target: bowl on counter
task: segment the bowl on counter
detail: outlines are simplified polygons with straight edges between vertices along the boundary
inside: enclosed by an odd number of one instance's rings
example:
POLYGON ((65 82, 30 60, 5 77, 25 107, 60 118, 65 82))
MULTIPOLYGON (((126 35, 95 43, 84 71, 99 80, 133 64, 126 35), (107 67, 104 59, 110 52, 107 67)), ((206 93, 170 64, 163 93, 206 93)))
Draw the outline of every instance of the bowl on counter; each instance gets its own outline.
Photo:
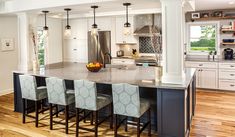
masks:
POLYGON ((88 64, 87 63, 86 68, 91 72, 99 72, 103 66, 104 65, 98 62, 93 62, 88 64))

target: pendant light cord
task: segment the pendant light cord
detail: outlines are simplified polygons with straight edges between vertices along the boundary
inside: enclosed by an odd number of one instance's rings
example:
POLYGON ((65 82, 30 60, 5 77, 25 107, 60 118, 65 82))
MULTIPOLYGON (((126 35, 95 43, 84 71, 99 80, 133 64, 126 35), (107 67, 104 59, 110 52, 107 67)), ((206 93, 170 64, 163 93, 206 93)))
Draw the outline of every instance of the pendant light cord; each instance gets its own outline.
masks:
POLYGON ((45 28, 47 26, 47 22, 46 13, 45 11, 45 28))
POLYGON ((96 17, 95 9, 96 9, 95 7, 93 11, 94 17, 94 25, 95 23, 96 18, 95 15, 96 17))
POLYGON ((126 23, 128 24, 128 5, 126 5, 126 20, 127 22, 126 23))
POLYGON ((69 11, 67 9, 67 27, 69 24, 69 11))

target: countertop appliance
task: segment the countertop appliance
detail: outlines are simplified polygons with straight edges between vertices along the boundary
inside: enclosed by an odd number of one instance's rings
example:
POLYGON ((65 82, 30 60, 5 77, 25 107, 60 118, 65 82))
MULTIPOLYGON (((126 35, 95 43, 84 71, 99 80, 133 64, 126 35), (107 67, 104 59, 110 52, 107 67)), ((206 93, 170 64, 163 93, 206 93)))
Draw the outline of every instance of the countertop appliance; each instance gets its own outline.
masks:
POLYGON ((122 50, 120 50, 116 52, 117 56, 118 57, 120 57, 124 56, 124 51, 122 50))
POLYGON ((88 33, 88 62, 92 62, 96 61, 102 63, 105 61, 107 65, 111 63, 111 59, 107 56, 104 55, 112 53, 111 52, 111 32, 109 31, 98 31, 98 35, 92 35, 90 31, 88 33))
POLYGON ((227 49, 224 49, 224 59, 227 60, 232 60, 233 58, 233 53, 234 55, 233 49, 229 48, 225 48, 227 49))

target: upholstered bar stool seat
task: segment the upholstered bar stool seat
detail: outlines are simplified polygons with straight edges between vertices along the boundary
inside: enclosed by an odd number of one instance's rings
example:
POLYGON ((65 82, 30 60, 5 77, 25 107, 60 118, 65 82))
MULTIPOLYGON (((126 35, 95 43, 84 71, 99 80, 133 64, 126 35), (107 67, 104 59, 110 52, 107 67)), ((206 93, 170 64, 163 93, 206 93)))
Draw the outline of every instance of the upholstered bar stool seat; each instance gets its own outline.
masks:
POLYGON ((120 125, 117 124, 118 116, 125 116, 125 119, 122 120, 121 123, 126 122, 125 129, 127 132, 127 121, 128 117, 133 117, 137 119, 137 137, 139 137, 141 132, 148 126, 149 126, 148 135, 151 136, 151 118, 150 103, 146 99, 140 98, 139 91, 139 87, 137 86, 132 85, 123 83, 124 84, 114 84, 112 85, 113 101, 114 112, 115 122, 115 126, 114 131, 115 137, 117 136, 117 131, 120 126, 120 125), (148 120, 141 130, 140 128, 140 118, 143 116, 145 112, 148 112, 148 120))
MULTIPOLYGON (((30 108, 26 108, 26 101, 29 100, 35 101, 35 126, 38 127, 38 116, 40 112, 38 107, 39 103, 43 104, 43 100, 47 98, 47 88, 44 86, 37 87, 37 85, 36 80, 34 76, 26 75, 21 75, 19 76, 21 89, 22 94, 23 110, 23 123, 25 123, 25 120, 26 116, 33 117, 31 116, 26 114, 26 111, 30 108)), ((42 112, 45 110, 42 108, 44 110, 40 111, 42 112)))
POLYGON ((87 130, 88 131, 95 132, 95 136, 98 136, 98 127, 106 118, 110 118, 110 128, 112 128, 113 122, 112 118, 113 120, 112 98, 111 96, 103 94, 98 94, 97 92, 96 83, 90 81, 84 80, 75 80, 74 83, 75 88, 75 92, 76 112, 77 112, 76 119, 76 136, 78 136, 79 129, 87 130), (95 114, 95 130, 90 129, 79 126, 79 122, 84 119, 91 114, 91 124, 93 124, 93 111, 95 114), (104 119, 99 121, 98 118, 98 111, 106 107, 109 106, 110 108, 110 115, 108 116, 104 119), (78 111, 79 113, 79 109, 82 109, 90 111, 90 113, 89 113, 82 118, 79 118, 78 111))
MULTIPOLYGON (((65 108, 65 127, 66 125, 65 131, 67 135, 68 133, 68 120, 72 117, 69 117, 69 105, 74 103, 75 102, 75 98, 74 91, 72 90, 67 90, 65 85, 65 81, 62 79, 51 77, 53 78, 46 78, 46 83, 48 91, 48 101, 50 105, 50 128, 52 131, 53 127, 53 116, 56 115, 58 116, 59 110, 58 112, 58 108, 57 108, 55 113, 53 113, 53 108, 56 107, 58 107, 58 105, 64 106, 65 108), (54 106, 53 105, 54 103, 54 106)), ((56 123, 58 123, 57 121, 56 123)))

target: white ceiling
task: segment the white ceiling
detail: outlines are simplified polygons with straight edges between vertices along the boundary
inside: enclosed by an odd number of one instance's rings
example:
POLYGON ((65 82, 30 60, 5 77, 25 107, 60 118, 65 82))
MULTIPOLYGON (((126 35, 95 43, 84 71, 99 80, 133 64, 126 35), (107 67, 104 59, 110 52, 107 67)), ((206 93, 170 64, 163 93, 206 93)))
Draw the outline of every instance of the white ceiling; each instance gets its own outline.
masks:
MULTIPOLYGON (((129 2, 133 5, 130 6, 130 15, 131 13, 131 12, 136 10, 153 9, 160 9, 161 5, 160 0, 127 0, 129 1, 123 0, 117 0, 115 1, 104 2, 98 3, 89 4, 77 5, 73 5, 65 7, 57 7, 53 8, 36 10, 39 14, 42 10, 49 10, 50 12, 50 13, 62 15, 66 15, 65 14, 64 8, 70 8, 73 10, 69 13, 72 14, 92 14, 93 10, 91 7, 93 5, 98 5, 99 7, 100 8, 96 9, 97 14, 101 13, 118 12, 125 12, 125 8, 122 3, 129 2), (143 4, 144 2, 144 6, 143 4)), ((31 11, 34 12, 36 12, 35 11, 31 11)))
POLYGON ((199 10, 207 10, 222 9, 233 9, 235 8, 235 0, 195 0, 196 8, 197 12, 199 10), (233 2, 234 4, 229 4, 229 2, 233 2))

